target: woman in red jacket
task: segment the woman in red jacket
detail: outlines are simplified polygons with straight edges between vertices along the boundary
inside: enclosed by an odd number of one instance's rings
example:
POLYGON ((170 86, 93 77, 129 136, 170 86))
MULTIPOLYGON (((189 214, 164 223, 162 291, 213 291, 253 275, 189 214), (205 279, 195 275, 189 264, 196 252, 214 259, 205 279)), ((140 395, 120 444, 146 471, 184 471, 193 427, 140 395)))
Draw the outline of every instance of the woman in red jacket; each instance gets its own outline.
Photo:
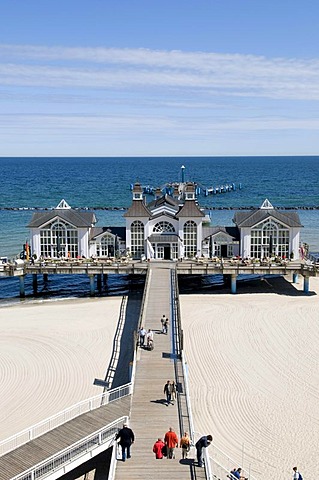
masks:
POLYGON ((153 452, 155 453, 156 459, 162 459, 164 455, 163 454, 163 448, 165 447, 165 443, 163 442, 161 438, 158 438, 158 439, 155 443, 153 447, 153 452))

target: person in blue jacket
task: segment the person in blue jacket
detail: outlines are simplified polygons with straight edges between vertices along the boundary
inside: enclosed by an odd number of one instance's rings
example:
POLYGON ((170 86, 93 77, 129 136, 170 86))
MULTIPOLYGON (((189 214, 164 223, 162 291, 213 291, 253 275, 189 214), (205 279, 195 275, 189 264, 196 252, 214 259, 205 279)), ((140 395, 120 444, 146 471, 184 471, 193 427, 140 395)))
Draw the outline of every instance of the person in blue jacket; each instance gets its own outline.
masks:
POLYGON ((197 441, 195 445, 196 449, 197 455, 198 466, 201 467, 203 466, 203 462, 202 458, 203 448, 207 448, 211 443, 213 439, 212 435, 206 435, 208 436, 203 436, 197 441))

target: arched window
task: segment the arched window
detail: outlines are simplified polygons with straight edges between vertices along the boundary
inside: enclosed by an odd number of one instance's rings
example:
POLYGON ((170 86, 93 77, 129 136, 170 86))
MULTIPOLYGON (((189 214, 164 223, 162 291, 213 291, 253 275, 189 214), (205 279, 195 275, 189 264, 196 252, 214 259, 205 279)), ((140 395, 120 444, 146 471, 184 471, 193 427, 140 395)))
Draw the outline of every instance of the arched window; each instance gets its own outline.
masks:
POLYGON ((265 222, 251 229, 251 257, 259 258, 266 257, 273 255, 278 255, 282 257, 289 257, 289 229, 281 224, 270 219, 265 222))
POLYGON ((40 236, 41 254, 45 257, 67 257, 76 258, 78 255, 78 233, 76 228, 58 219, 58 220, 48 225, 40 231, 40 236))
POLYGON ((153 233, 175 233, 175 229, 173 225, 170 223, 166 221, 160 221, 162 222, 158 222, 153 228, 153 233))
POLYGON ((113 257, 115 253, 115 236, 110 234, 105 234, 100 240, 100 241, 96 246, 96 252, 98 257, 113 257))
POLYGON ((195 222, 193 221, 187 221, 184 225, 183 231, 184 235, 184 256, 189 258, 192 257, 196 256, 197 252, 197 226, 195 222))
POLYGON ((140 258, 143 253, 144 255, 144 224, 140 221, 134 221, 131 225, 131 251, 133 258, 140 258))

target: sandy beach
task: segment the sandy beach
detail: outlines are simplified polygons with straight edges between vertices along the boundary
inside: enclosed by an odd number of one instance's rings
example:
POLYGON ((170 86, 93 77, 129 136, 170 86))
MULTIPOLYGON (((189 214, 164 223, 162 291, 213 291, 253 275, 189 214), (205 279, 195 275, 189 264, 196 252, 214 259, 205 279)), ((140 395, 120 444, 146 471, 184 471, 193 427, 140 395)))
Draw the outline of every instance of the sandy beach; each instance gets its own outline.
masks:
POLYGON ((121 297, 111 297, 102 299, 51 301, 0 308, 0 420, 1 426, 0 441, 82 400, 100 394, 104 389, 93 385, 94 378, 104 379, 112 352, 113 339, 120 311, 121 297))
POLYGON ((248 290, 239 290, 237 296, 224 293, 204 295, 181 295, 181 306, 186 352, 189 366, 191 395, 195 429, 202 434, 211 433, 217 446, 235 460, 229 467, 242 466, 251 470, 251 474, 258 478, 265 476, 278 479, 292 478, 292 467, 297 465, 305 478, 314 478, 318 463, 319 419, 319 278, 310 278, 311 295, 307 296, 302 295, 302 281, 296 289, 287 284, 287 291, 280 285, 267 285, 258 292, 250 294, 248 290))
MULTIPOLYGON (((296 287, 280 279, 239 288, 235 296, 223 290, 208 294, 181 295, 181 308, 186 352, 189 368, 192 405, 195 428, 198 434, 213 434, 215 444, 235 461, 226 467, 243 466, 259 479, 266 473, 276 479, 291 478, 293 465, 298 465, 305 478, 313 478, 317 465, 317 450, 319 435, 319 278, 310 278, 310 295, 303 295, 301 281, 296 287)), ((1 440, 50 416, 79 401, 99 393, 103 390, 93 385, 94 378, 104 378, 111 354, 112 344, 120 308, 121 297, 36 303, 0 308, 0 384, 2 394, 0 400, 1 440)))

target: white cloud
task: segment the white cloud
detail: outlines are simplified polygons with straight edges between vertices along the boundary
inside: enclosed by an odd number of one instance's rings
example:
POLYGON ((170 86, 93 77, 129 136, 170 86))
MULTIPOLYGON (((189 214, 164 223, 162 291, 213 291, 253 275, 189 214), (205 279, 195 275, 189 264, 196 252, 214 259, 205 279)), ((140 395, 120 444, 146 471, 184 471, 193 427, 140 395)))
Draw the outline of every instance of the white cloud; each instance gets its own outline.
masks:
POLYGON ((217 96, 230 96, 300 100, 319 100, 319 59, 299 59, 267 58, 249 55, 170 51, 154 51, 142 49, 73 48, 1 45, 0 50, 0 85, 7 86, 74 88, 117 89, 147 89, 151 91, 159 88, 184 89, 195 89, 199 92, 205 91, 217 96))

